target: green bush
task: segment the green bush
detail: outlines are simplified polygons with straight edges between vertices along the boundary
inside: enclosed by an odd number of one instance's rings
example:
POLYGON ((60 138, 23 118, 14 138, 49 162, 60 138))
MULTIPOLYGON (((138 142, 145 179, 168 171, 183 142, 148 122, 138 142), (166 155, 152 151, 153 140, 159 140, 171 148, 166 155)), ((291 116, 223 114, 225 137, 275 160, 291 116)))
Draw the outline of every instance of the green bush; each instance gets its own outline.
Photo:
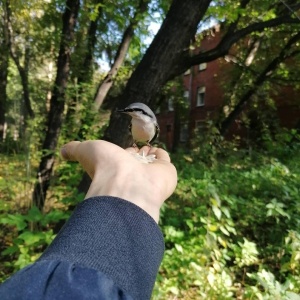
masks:
POLYGON ((1 256, 7 257, 5 264, 6 267, 16 271, 35 261, 45 249, 45 247, 51 243, 55 236, 53 229, 49 226, 68 218, 69 214, 59 210, 53 210, 46 214, 42 214, 38 208, 33 207, 25 214, 6 214, 0 215, 0 224, 6 225, 6 232, 10 235, 9 237, 8 247, 1 252, 1 256))
POLYGON ((300 299, 300 258, 300 217, 300 149, 298 144, 289 145, 274 143, 272 148, 268 144, 268 149, 251 150, 239 149, 232 143, 218 141, 218 149, 212 142, 195 149, 188 154, 178 153, 172 157, 179 174, 178 186, 175 193, 167 202, 162 211, 161 224, 166 243, 166 250, 152 299, 300 299), (213 155, 205 155, 212 149, 213 155))

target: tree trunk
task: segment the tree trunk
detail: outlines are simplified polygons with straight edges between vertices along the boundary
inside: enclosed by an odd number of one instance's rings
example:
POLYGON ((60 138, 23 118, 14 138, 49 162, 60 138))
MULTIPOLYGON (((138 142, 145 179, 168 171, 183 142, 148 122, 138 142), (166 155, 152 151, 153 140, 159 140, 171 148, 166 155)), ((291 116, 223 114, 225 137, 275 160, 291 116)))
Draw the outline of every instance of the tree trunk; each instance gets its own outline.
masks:
POLYGON ((7 95, 6 88, 7 84, 8 64, 8 56, 4 53, 4 49, 3 45, 1 45, 0 56, 0 142, 2 142, 4 138, 5 122, 6 105, 7 95))
POLYGON ((134 35, 134 30, 138 23, 140 19, 140 15, 144 13, 147 9, 148 5, 150 1, 148 0, 140 0, 138 7, 132 19, 131 20, 129 25, 124 32, 121 42, 119 46, 115 57, 114 62, 110 70, 104 79, 102 83, 98 87, 94 102, 94 106, 95 110, 99 110, 106 96, 110 89, 113 84, 114 77, 115 77, 119 69, 123 63, 126 55, 128 51, 131 41, 134 35))
MULTIPOLYGON (((2 17, 1 28, 1 34, 3 42, 0 47, 0 141, 1 143, 4 137, 5 123, 6 104, 7 100, 7 81, 9 61, 9 36, 8 29, 7 18, 5 15, 3 19, 2 17)), ((6 12, 3 13, 6 14, 6 12)))
MULTIPOLYGON (((83 96, 84 88, 83 89, 84 84, 89 83, 92 79, 93 73, 94 53, 97 40, 97 33, 98 23, 101 16, 102 5, 100 5, 98 11, 97 17, 95 20, 91 20, 88 30, 87 36, 86 47, 86 51, 83 59, 81 63, 77 80, 78 92, 76 96, 71 99, 68 109, 66 117, 66 124, 71 127, 75 126, 74 125, 75 121, 77 121, 74 130, 69 130, 65 136, 69 139, 76 139, 82 135, 82 120, 86 119, 86 114, 89 114, 88 109, 80 114, 80 119, 78 119, 78 111, 77 107, 78 101, 81 101, 83 96), (80 128, 78 131, 78 127, 80 128)), ((100 0, 102 1, 97 1, 97 4, 101 4, 104 1, 100 0)))
POLYGON ((30 96, 28 84, 28 76, 29 54, 29 48, 25 45, 26 49, 25 50, 25 59, 24 66, 21 65, 20 58, 17 53, 15 43, 13 36, 13 29, 11 23, 11 16, 10 1, 6 0, 5 5, 6 3, 6 13, 8 30, 9 38, 9 47, 11 56, 17 67, 19 74, 21 78, 21 82, 23 91, 23 96, 25 108, 25 117, 24 115, 25 122, 28 114, 32 119, 34 117, 34 113, 31 106, 30 96))
MULTIPOLYGON (((173 73, 173 69, 182 58, 182 54, 184 50, 189 48, 190 41, 193 40, 196 33, 198 24, 207 10, 208 6, 211 1, 187 0, 189 1, 174 0, 161 27, 144 56, 129 80, 123 93, 118 102, 119 107, 124 107, 133 102, 142 102, 151 106, 155 97, 169 78, 171 73, 173 73)), ((123 147, 128 146, 128 131, 127 124, 130 121, 114 111, 111 117, 109 126, 106 131, 104 138, 109 141, 113 142, 123 147)))
POLYGON ((300 32, 289 39, 285 46, 281 51, 266 67, 259 75, 254 82, 252 86, 241 98, 239 102, 225 120, 221 123, 220 128, 220 132, 222 136, 225 136, 228 130, 234 121, 247 106, 251 100, 251 97, 255 94, 257 90, 265 81, 271 74, 286 58, 290 56, 288 52, 295 43, 300 40, 300 32))
POLYGON ((41 159, 38 172, 38 181, 35 186, 33 193, 33 204, 42 209, 44 206, 46 195, 49 185, 54 163, 54 153, 56 149, 61 128, 63 121, 63 117, 65 102, 65 92, 69 76, 70 64, 70 56, 76 22, 80 4, 80 0, 67 0, 65 11, 62 17, 63 24, 60 47, 57 63, 57 73, 52 95, 50 102, 50 111, 48 117, 47 129, 43 146, 44 154, 41 159))

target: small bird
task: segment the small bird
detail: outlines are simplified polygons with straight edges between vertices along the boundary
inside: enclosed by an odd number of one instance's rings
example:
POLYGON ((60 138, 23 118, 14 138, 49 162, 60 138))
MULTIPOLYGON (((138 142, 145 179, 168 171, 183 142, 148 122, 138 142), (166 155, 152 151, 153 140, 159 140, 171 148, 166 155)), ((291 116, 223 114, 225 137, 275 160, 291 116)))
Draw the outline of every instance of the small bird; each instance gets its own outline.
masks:
MULTIPOLYGON (((151 143, 157 138, 160 130, 157 121, 156 117, 152 110, 146 105, 142 103, 133 103, 124 109, 117 110, 118 112, 127 114, 132 117, 131 124, 129 125, 129 129, 132 135, 134 143, 133 146, 137 148, 137 144, 145 144, 151 147, 151 143)), ((143 163, 152 163, 156 159, 155 155, 151 155, 145 156, 143 151, 142 155, 137 153, 133 153, 137 159, 143 163)))
POLYGON ((117 110, 118 112, 127 114, 132 117, 131 123, 129 127, 131 133, 134 141, 134 147, 137 144, 145 144, 151 147, 151 144, 158 136, 160 130, 157 121, 156 117, 152 110, 146 105, 142 103, 133 103, 124 109, 117 110))

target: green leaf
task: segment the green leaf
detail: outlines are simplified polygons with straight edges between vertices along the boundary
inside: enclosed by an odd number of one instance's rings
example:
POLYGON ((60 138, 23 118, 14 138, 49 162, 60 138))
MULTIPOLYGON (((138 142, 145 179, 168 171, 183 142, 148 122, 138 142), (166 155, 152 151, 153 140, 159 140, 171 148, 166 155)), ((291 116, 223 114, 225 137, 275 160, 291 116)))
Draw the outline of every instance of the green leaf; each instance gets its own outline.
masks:
POLYGON ((221 218, 222 213, 220 209, 216 206, 212 206, 212 209, 214 213, 218 220, 222 219, 221 218))
POLYGON ((225 235, 230 236, 230 234, 224 226, 221 226, 219 227, 220 229, 225 235))
POLYGON ((16 253, 18 250, 19 252, 19 247, 16 245, 12 245, 14 246, 11 246, 7 248, 0 253, 3 255, 8 255, 16 253))
POLYGON ((71 213, 63 211, 57 210, 53 210, 48 213, 49 214, 44 215, 43 219, 41 221, 42 224, 45 225, 49 224, 50 223, 56 223, 62 220, 65 220, 69 218, 70 214, 71 213))
POLYGON ((179 244, 175 244, 175 247, 178 252, 183 253, 183 247, 179 244))
POLYGON ((18 214, 14 215, 10 214, 6 216, 8 217, 3 217, 0 219, 0 223, 10 225, 16 226, 17 228, 17 230, 21 231, 27 227, 27 223, 25 220, 24 216, 20 214, 18 214))
POLYGON ((24 216, 24 218, 30 222, 38 222, 42 220, 43 219, 43 215, 39 209, 35 206, 34 206, 28 211, 27 215, 24 216))
POLYGON ((17 237, 23 240, 24 240, 25 244, 28 245, 32 245, 44 239, 45 237, 44 233, 42 232, 36 232, 26 231, 24 232, 17 237))

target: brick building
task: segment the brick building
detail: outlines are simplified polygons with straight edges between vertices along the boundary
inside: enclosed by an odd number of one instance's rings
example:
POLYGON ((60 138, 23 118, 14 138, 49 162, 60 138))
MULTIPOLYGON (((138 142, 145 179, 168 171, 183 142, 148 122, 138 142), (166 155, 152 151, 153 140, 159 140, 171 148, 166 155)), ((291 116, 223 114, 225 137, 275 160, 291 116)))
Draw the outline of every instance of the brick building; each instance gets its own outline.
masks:
MULTIPOLYGON (((184 143, 188 141, 194 130, 196 128, 205 130, 206 122, 213 119, 218 116, 223 106, 224 94, 220 82, 226 80, 232 80, 228 71, 231 67, 231 64, 227 62, 225 58, 220 58, 214 61, 194 66, 182 75, 183 95, 189 106, 187 121, 182 121, 176 125, 175 114, 172 99, 169 99, 166 109, 159 109, 156 113, 161 130, 160 135, 160 140, 166 144, 167 148, 172 150, 176 136, 180 143, 184 143)), ((277 114, 282 126, 289 128, 294 128, 299 126, 300 116, 300 98, 299 91, 296 91, 292 86, 283 88, 278 92, 275 98, 277 109, 277 114)), ((220 27, 216 26, 210 30, 206 31, 204 39, 201 42, 201 47, 194 51, 203 51, 214 48, 220 40, 221 36, 220 27)), ((230 129, 228 136, 235 134, 243 135, 248 134, 249 128, 247 128, 237 119, 230 129)))

